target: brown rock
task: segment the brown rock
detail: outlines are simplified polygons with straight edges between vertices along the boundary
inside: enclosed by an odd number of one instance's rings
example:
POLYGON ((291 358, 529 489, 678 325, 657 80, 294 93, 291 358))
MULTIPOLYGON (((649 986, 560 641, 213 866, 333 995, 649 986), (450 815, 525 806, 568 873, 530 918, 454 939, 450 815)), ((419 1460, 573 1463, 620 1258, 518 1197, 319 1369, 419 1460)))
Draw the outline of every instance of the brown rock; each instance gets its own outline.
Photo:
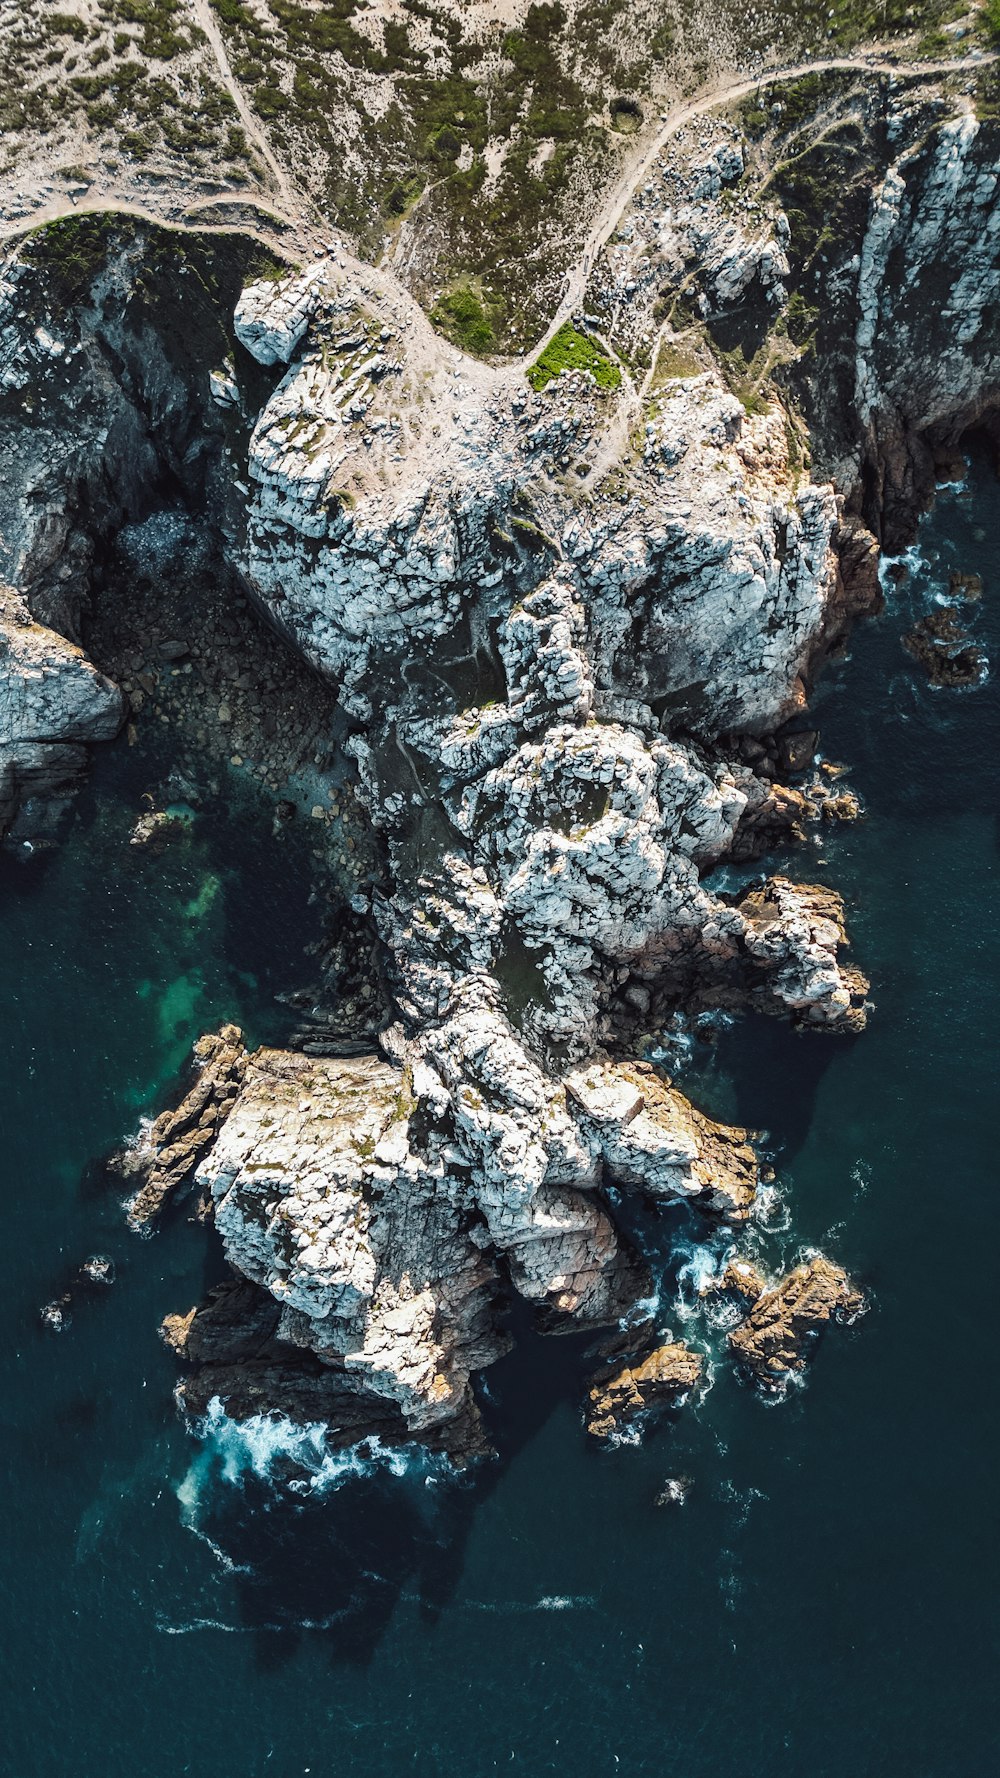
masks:
POLYGON ((836 794, 826 796, 821 800, 820 811, 823 819, 850 822, 856 821, 863 816, 864 810, 860 800, 854 792, 846 789, 836 794))
POLYGON ((587 1410, 587 1430, 593 1437, 604 1438, 628 1431, 650 1412, 676 1406, 700 1380, 703 1367, 702 1357, 679 1342, 670 1342, 653 1348, 644 1355, 613 1366, 596 1381, 589 1392, 587 1410))
POLYGON ((144 1180, 127 1209, 130 1226, 145 1231, 155 1222, 170 1197, 188 1180, 228 1113, 245 1070, 247 1058, 239 1028, 228 1024, 217 1033, 200 1038, 193 1049, 200 1068, 194 1083, 178 1107, 163 1112, 152 1127, 147 1143, 141 1151, 126 1151, 111 1163, 124 1178, 144 1180))
POLYGON ((953 597, 968 601, 977 601, 982 597, 983 585, 981 576, 974 573, 966 573, 959 571, 952 571, 949 582, 949 592, 953 597))
POLYGON ((753 858, 791 839, 805 839, 805 823, 816 816, 817 810, 810 796, 795 788, 776 783, 761 787, 762 794, 749 802, 740 822, 731 853, 734 859, 753 858))
POLYGON ((879 578, 879 564, 880 554, 878 540, 858 516, 850 515, 842 519, 834 538, 834 545, 838 553, 838 595, 836 603, 842 613, 850 618, 875 614, 881 610, 883 602, 879 578))
POLYGON ((567 1092, 581 1122, 592 1132, 602 1151, 608 1175, 616 1183, 647 1191, 653 1196, 688 1198, 699 1211, 736 1222, 745 1220, 754 1201, 758 1178, 758 1160, 746 1128, 721 1124, 704 1115, 653 1066, 644 1062, 610 1062, 585 1065, 566 1077, 567 1092))
POLYGON ((129 846, 159 855, 169 843, 184 836, 186 824, 182 818, 162 811, 148 810, 138 818, 129 836, 129 846))
POLYGON ((924 667, 932 684, 940 687, 953 688, 981 684, 986 672, 986 660, 981 650, 963 631, 956 611, 949 605, 937 609, 919 620, 909 635, 903 638, 903 648, 924 667))
POLYGON ((842 1268, 819 1255, 786 1275, 772 1288, 763 1290, 757 1297, 749 1315, 729 1336, 729 1344, 738 1362, 764 1387, 778 1387, 790 1374, 803 1369, 818 1333, 830 1320, 843 1321, 852 1319, 864 1309, 864 1299, 842 1268))
POLYGON ((746 1259, 734 1258, 729 1261, 720 1276, 706 1287, 706 1294, 728 1294, 748 1305, 756 1303, 766 1290, 766 1282, 759 1269, 746 1259))
POLYGON ((778 740, 778 765, 782 770, 795 774, 806 771, 811 764, 819 742, 818 732, 814 729, 797 731, 783 736, 778 740))
POLYGON ((759 987, 751 990, 750 1001, 765 1011, 787 1011, 802 1026, 858 1032, 866 1027, 869 983, 860 970, 839 963, 839 952, 847 943, 842 897, 825 885, 793 882, 777 875, 753 887, 737 905, 747 924, 744 942, 763 978, 759 987))

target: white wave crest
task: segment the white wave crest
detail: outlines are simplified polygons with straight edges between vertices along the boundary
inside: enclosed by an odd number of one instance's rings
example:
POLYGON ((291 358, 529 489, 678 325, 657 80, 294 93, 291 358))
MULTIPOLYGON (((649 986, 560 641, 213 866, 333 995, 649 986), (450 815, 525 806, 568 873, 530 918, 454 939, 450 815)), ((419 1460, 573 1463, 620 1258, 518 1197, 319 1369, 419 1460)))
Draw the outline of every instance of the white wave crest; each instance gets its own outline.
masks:
POLYGON ((911 576, 915 577, 929 569, 930 564, 922 552, 919 543, 915 542, 906 550, 895 556, 882 555, 879 564, 879 580, 883 595, 890 597, 897 589, 897 582, 892 570, 904 567, 911 576))
POLYGON ((183 1505, 195 1507, 209 1473, 216 1473, 229 1485, 239 1485, 248 1474, 266 1482, 280 1481, 292 1492, 309 1495, 330 1492, 350 1480, 383 1472, 396 1477, 419 1476, 428 1484, 451 1472, 448 1460, 413 1445, 387 1447, 374 1435, 348 1448, 333 1448, 328 1441, 328 1427, 322 1422, 298 1424, 282 1416, 257 1415, 243 1421, 232 1420, 226 1413, 220 1397, 212 1397, 206 1413, 193 1429, 204 1445, 177 1491, 183 1505))

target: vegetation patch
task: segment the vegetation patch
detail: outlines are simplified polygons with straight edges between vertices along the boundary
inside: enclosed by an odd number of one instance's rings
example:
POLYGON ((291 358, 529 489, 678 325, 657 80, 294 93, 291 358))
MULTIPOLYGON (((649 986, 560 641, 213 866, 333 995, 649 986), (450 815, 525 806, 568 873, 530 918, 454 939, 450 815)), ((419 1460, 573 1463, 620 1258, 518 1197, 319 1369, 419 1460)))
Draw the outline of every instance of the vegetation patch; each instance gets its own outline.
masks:
POLYGON ((634 99, 619 97, 612 100, 610 107, 610 116, 612 128, 623 134, 634 134, 640 130, 644 121, 642 109, 634 99))
POLYGON ((621 384, 621 369, 602 347, 589 336, 580 332, 569 323, 564 323, 553 337, 528 372, 528 379, 534 389, 539 392, 564 371, 585 371, 590 373, 599 387, 608 390, 616 390, 621 384))
POLYGON ((504 305, 501 298, 484 292, 481 286, 467 282, 458 285, 439 299, 430 313, 431 323, 453 343, 470 354, 481 356, 497 349, 499 329, 503 319, 504 305))
POLYGON ((55 220, 41 226, 26 238, 21 248, 21 259, 45 274, 46 292, 51 303, 59 310, 77 306, 87 295, 106 258, 110 237, 118 225, 102 216, 80 216, 55 220))
POLYGON ((655 367, 650 384, 651 391, 658 389, 670 382, 693 377, 703 373, 707 367, 697 352, 697 340, 682 337, 671 340, 662 340, 658 346, 655 367))

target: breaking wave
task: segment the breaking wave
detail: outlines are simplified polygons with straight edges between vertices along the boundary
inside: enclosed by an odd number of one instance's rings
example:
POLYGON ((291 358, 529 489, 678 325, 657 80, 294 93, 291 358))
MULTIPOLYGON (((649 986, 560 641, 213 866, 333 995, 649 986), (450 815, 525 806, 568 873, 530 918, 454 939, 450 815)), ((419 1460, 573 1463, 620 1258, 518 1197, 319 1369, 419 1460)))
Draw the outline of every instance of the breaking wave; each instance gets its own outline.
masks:
POLYGON ((418 1477, 430 1485, 453 1474, 447 1458, 430 1453, 416 1445, 387 1447, 374 1435, 349 1448, 332 1448, 328 1440, 328 1430, 324 1422, 298 1424, 282 1416, 256 1415, 244 1421, 234 1421, 226 1413, 219 1397, 213 1397, 204 1416, 193 1427, 203 1446, 177 1493, 183 1500, 193 1481, 196 1498, 209 1474, 232 1486, 241 1484, 247 1476, 305 1495, 324 1494, 348 1482, 382 1473, 397 1477, 418 1477))

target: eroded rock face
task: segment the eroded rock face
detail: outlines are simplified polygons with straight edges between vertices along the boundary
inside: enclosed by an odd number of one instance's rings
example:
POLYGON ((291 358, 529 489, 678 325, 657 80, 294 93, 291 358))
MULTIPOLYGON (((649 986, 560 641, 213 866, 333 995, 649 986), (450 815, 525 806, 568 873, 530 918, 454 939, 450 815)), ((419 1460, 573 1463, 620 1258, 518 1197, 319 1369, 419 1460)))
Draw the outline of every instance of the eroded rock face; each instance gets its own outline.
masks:
MULTIPOLYGON (((272 1412, 278 1406, 290 1418, 303 1423, 323 1422, 330 1446, 349 1445, 374 1436, 384 1444, 404 1443, 409 1435, 402 1415, 394 1403, 374 1399, 361 1380, 342 1368, 324 1364, 287 1344, 278 1335, 281 1308, 270 1295, 243 1279, 215 1287, 202 1305, 185 1315, 168 1315, 160 1329, 165 1342, 186 1363, 177 1396, 187 1413, 200 1419, 216 1401, 225 1402, 230 1416, 241 1420, 272 1412)), ((453 1454, 482 1455, 483 1451, 477 1424, 471 1424, 460 1441, 453 1426, 453 1454)))
POLYGON ((389 882, 374 902, 398 1022, 381 1039, 387 1057, 321 1060, 268 1051, 253 1060, 235 1106, 199 1170, 232 1266, 282 1305, 275 1338, 358 1380, 414 1432, 465 1439, 476 1416, 469 1379, 505 1348, 496 1306, 505 1279, 549 1325, 613 1325, 649 1288, 598 1196, 605 1183, 743 1221, 756 1192, 757 1164, 745 1132, 712 1125, 649 1067, 609 1061, 606 1049, 693 994, 706 1006, 755 1003, 829 1028, 857 1028, 865 984, 840 969, 838 900, 781 881, 745 903, 710 893, 701 877, 715 863, 808 816, 805 798, 711 749, 719 727, 766 730, 802 705, 802 674, 838 591, 835 497, 792 471, 780 418, 748 415, 709 374, 655 393, 642 458, 625 451, 620 416, 584 374, 537 399, 399 331, 336 256, 298 285, 254 286, 240 302, 236 331, 264 363, 286 353, 289 314, 309 313, 287 374, 258 417, 250 448, 251 503, 245 562, 257 594, 317 667, 339 679, 368 810, 385 843, 389 882), (585 510, 561 472, 603 456, 620 485, 599 478, 585 510))
POLYGON ((673 1197, 691 1197, 699 1208, 741 1219, 753 1190, 757 1165, 744 1133, 712 1125, 650 1070, 595 1063, 567 1090, 529 1063, 496 1010, 470 1007, 434 1035, 409 1044, 400 1067, 378 1057, 320 1058, 266 1049, 253 1056, 209 1151, 194 1160, 195 1177, 212 1197, 215 1223, 233 1269, 279 1309, 267 1326, 267 1365, 244 1384, 240 1364, 258 1359, 226 1339, 223 1357, 210 1356, 188 1336, 199 1318, 172 1323, 175 1341, 193 1363, 217 1368, 186 1390, 191 1403, 219 1394, 233 1413, 262 1411, 270 1377, 269 1408, 290 1413, 282 1378, 297 1401, 296 1364, 326 1366, 350 1378, 351 1427, 357 1429, 360 1397, 371 1397, 374 1431, 391 1410, 405 1431, 467 1453, 479 1420, 469 1379, 508 1349, 498 1310, 511 1283, 550 1327, 615 1324, 650 1289, 648 1275, 613 1227, 596 1189, 604 1180, 673 1197))
POLYGON ((777 876, 746 895, 738 907, 746 921, 745 942, 748 953, 764 977, 751 994, 766 1011, 778 1004, 803 1026, 858 1032, 863 1029, 867 1018, 867 978, 841 963, 838 954, 846 939, 842 898, 834 891, 821 885, 795 883, 777 876))
POLYGON ((803 1370, 819 1332, 831 1321, 853 1321, 864 1309, 864 1297, 841 1268, 820 1255, 793 1270, 772 1287, 756 1291, 759 1279, 736 1273, 728 1285, 753 1304, 748 1316, 729 1336, 730 1348, 741 1366, 764 1388, 779 1388, 792 1373, 803 1370))
POLYGON ((85 758, 83 744, 114 738, 124 719, 124 701, 118 688, 96 671, 80 649, 53 630, 35 622, 24 600, 9 588, 0 587, 0 836, 12 829, 17 836, 28 838, 48 830, 81 776, 85 758))
POLYGON ((1000 336, 996 327, 1000 288, 1000 223, 996 199, 1000 182, 1000 158, 994 132, 969 111, 946 120, 895 157, 875 191, 858 270, 855 395, 859 419, 868 432, 870 461, 880 466, 881 494, 887 509, 885 541, 890 552, 905 545, 935 486, 935 453, 951 445, 996 402, 1000 388, 1000 336))
POLYGON ((577 1107, 582 1127, 601 1152, 610 1181, 621 1186, 641 1189, 654 1197, 690 1200, 698 1210, 721 1215, 734 1224, 746 1218, 758 1185, 759 1165, 746 1130, 717 1124, 700 1113, 679 1091, 666 1084, 651 1065, 638 1063, 586 1064, 566 1077, 567 1091, 577 1107))
MULTIPOLYGON (((239 1362, 207 1357, 210 1326, 230 1325, 239 1303, 268 1322, 251 1398, 343 1390, 345 1423, 371 1422, 457 1445, 476 1422, 469 1380, 505 1343, 496 1308, 513 1286, 549 1325, 615 1323, 648 1281, 622 1241, 600 1195, 605 1185, 745 1219, 757 1183, 747 1132, 720 1130, 634 1057, 682 1005, 698 1010, 749 1005, 821 1030, 857 1032, 867 1011, 865 980, 843 962, 844 910, 834 891, 780 877, 718 891, 708 873, 759 852, 774 836, 858 809, 799 779, 816 753, 804 707, 815 657, 849 614, 877 602, 874 538, 832 486, 812 479, 796 416, 750 386, 740 400, 705 340, 683 365, 671 330, 649 332, 663 283, 689 286, 705 327, 750 309, 774 330, 796 272, 795 228, 767 196, 722 203, 723 189, 740 174, 732 123, 695 167, 661 168, 640 229, 629 219, 600 261, 608 341, 622 350, 620 389, 567 373, 542 394, 531 393, 521 369, 478 366, 442 342, 340 248, 303 274, 250 286, 238 300, 234 336, 270 376, 268 387, 228 337, 202 391, 218 428, 210 458, 227 557, 296 648, 339 687, 367 811, 383 845, 384 879, 371 887, 392 1018, 377 1057, 261 1053, 201 1136, 204 1106, 178 1134, 177 1168, 194 1169, 236 1270, 254 1288, 178 1333, 198 1377, 212 1368, 239 1405, 239 1362)), ((859 367, 833 461, 843 488, 861 450, 883 468, 899 508, 922 486, 913 430, 970 417, 995 391, 995 135, 968 118, 928 132, 895 101, 854 262, 837 266, 829 309, 859 367), (960 377, 941 327, 961 331, 960 377)), ((827 1261, 761 1293, 733 1343, 746 1367, 770 1381, 798 1364, 809 1330, 844 1309, 851 1289, 827 1261)), ((77 543, 51 455, 43 476, 47 521, 22 527, 16 556, 33 587, 52 600, 77 543)), ((94 409, 76 460, 93 468, 108 411, 94 409)), ((170 406, 172 466, 183 465, 186 428, 170 406)))
POLYGON ((139 1145, 122 1150, 113 1160, 114 1168, 130 1183, 141 1180, 129 1204, 128 1218, 133 1229, 149 1231, 172 1196, 193 1178, 196 1165, 212 1143, 234 1103, 245 1072, 246 1056, 239 1027, 227 1025, 218 1033, 204 1036, 195 1044, 196 1079, 177 1107, 162 1112, 139 1145))

